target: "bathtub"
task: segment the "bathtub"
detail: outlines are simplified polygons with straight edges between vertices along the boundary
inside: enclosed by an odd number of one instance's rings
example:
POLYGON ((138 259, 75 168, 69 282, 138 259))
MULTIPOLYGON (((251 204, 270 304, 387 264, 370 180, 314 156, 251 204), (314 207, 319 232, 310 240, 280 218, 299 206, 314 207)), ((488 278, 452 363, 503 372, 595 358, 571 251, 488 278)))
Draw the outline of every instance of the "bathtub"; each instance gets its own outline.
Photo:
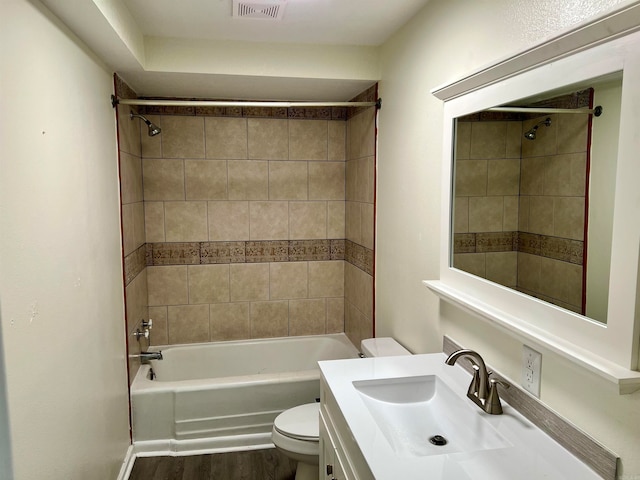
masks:
POLYGON ((274 418, 283 411, 294 406, 315 401, 319 396, 319 374, 317 361, 358 357, 359 352, 344 334, 280 338, 152 347, 151 351, 162 350, 163 359, 140 367, 131 385, 132 432, 135 452, 139 454, 186 454, 238 450, 271 446, 270 434, 274 418), (156 377, 151 381, 151 368, 156 377))

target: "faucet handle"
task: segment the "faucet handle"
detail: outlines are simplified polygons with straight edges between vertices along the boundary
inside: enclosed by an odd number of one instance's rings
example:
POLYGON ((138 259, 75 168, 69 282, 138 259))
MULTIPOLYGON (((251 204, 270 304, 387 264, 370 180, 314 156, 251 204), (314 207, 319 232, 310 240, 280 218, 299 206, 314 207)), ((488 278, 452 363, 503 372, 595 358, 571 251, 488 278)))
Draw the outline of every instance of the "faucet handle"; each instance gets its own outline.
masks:
POLYGON ((485 405, 485 409, 486 413, 497 415, 503 413, 502 407, 497 386, 499 384, 505 388, 509 388, 510 384, 506 381, 500 380, 493 378, 489 378, 490 386, 489 393, 485 405))
POLYGON ((147 321, 144 320, 144 318, 141 322, 141 326, 144 330, 145 329, 151 330, 153 326, 153 321, 151 318, 147 321))
POLYGON ((149 338, 150 333, 148 328, 146 328, 142 331, 139 330, 141 329, 136 329, 136 331, 131 335, 134 336, 139 342, 142 336, 143 337, 146 339, 150 339, 149 338))

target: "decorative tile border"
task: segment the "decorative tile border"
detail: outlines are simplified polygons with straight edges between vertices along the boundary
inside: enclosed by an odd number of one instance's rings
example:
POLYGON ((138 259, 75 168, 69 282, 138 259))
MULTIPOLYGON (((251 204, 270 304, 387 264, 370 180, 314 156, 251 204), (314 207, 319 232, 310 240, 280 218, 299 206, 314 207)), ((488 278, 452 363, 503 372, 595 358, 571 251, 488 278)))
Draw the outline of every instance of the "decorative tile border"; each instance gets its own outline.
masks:
MULTIPOLYGON (((554 412, 538 399, 527 393, 517 385, 512 384, 510 389, 501 389, 500 396, 506 402, 571 453, 592 469, 605 480, 615 480, 617 473, 617 464, 618 456, 554 412)), ((443 336, 443 352, 448 355, 463 348, 448 336, 443 336)), ((470 362, 459 362, 461 366, 470 373, 472 368, 470 362)), ((493 372, 492 377, 504 380, 504 378, 492 368, 493 372)))
POLYGON ((146 244, 144 244, 130 254, 125 257, 124 262, 125 282, 125 286, 129 284, 138 274, 140 274, 147 265, 146 253, 146 244))
POLYGON ((200 264, 200 244, 197 242, 190 242, 188 243, 152 243, 148 244, 151 249, 151 264, 155 266, 164 265, 193 265, 200 264))
POLYGON ((374 260, 373 250, 348 240, 345 241, 345 260, 370 275, 373 275, 373 258, 374 260))
POLYGON ((516 251, 567 262, 578 265, 583 265, 584 253, 584 241, 535 234, 526 232, 510 231, 512 232, 460 233, 454 234, 454 253, 476 253, 516 251))
MULTIPOLYGON (((378 98, 377 93, 377 89, 378 85, 376 83, 350 100, 350 101, 355 102, 376 102, 378 98)), ((353 108, 348 109, 346 118, 347 120, 372 107, 357 107, 353 108)))
POLYGON ((138 98, 136 92, 125 82, 118 75, 114 73, 114 85, 115 93, 119 98, 132 99, 138 98))

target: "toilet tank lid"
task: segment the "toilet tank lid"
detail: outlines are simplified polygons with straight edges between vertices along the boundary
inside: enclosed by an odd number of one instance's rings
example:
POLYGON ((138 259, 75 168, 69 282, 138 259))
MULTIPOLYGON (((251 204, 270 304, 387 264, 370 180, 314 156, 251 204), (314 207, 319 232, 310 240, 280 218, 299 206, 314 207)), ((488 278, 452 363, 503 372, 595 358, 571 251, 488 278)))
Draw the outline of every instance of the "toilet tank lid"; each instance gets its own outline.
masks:
POLYGON ((406 355, 410 355, 412 354, 391 337, 382 337, 380 338, 375 338, 363 339, 361 342, 361 352, 367 357, 399 356, 406 355))

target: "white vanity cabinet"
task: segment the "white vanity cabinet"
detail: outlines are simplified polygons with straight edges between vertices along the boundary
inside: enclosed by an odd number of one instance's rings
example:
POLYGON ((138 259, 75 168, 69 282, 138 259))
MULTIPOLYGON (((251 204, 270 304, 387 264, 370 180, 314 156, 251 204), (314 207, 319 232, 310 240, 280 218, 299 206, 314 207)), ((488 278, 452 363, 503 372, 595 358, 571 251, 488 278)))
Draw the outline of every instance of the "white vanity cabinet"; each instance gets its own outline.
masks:
POLYGON ((375 480, 350 430, 338 405, 325 380, 321 378, 320 438, 319 480, 375 480))

